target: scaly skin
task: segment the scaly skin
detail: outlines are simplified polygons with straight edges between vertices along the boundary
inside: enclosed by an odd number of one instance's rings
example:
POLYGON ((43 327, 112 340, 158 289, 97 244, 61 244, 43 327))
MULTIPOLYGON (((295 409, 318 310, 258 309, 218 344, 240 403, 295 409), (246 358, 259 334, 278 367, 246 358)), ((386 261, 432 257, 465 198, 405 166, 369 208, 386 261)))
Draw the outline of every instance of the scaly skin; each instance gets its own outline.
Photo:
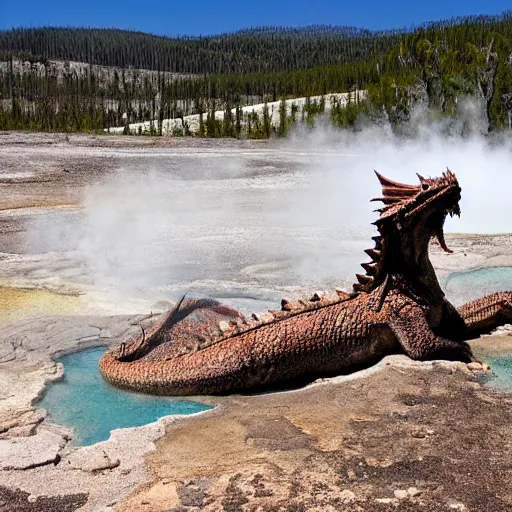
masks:
POLYGON ((376 248, 366 251, 373 261, 362 264, 368 274, 359 276, 352 295, 339 293, 294 303, 283 300, 283 311, 271 311, 256 322, 248 322, 241 314, 214 301, 202 300, 182 301, 147 333, 143 330, 139 338, 105 354, 100 361, 100 370, 105 379, 116 386, 153 394, 172 395, 215 394, 309 381, 317 377, 338 374, 371 365, 386 354, 403 352, 415 360, 448 359, 468 362, 474 359, 466 341, 512 319, 512 293, 498 293, 467 304, 457 310, 445 298, 428 257, 428 245, 431 237, 436 236, 444 250, 450 252, 445 243, 442 229, 446 213, 459 214, 460 188, 454 174, 448 171, 439 179, 420 179, 420 186, 401 185, 377 174, 383 188, 381 215, 375 223, 380 235, 374 238, 376 248))
POLYGON ((473 339, 490 332, 500 326, 512 322, 512 292, 498 292, 465 304, 457 309, 464 321, 467 329, 466 339, 473 339))

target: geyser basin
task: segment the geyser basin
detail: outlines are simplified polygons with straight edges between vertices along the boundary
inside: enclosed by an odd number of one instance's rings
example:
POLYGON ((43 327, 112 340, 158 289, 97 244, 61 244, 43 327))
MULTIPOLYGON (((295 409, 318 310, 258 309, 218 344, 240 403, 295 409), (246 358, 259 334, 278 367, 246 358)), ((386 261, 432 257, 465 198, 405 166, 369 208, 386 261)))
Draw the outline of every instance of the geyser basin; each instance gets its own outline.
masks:
MULTIPOLYGON (((108 439, 111 429, 139 426, 152 422, 163 416, 175 414, 190 414, 206 410, 211 407, 191 401, 144 395, 128 392, 114 388, 105 383, 98 371, 98 362, 105 349, 93 349, 65 356, 60 360, 65 366, 65 378, 61 381, 50 384, 45 395, 38 405, 47 409, 53 422, 75 428, 74 444, 88 445, 108 439)), ((443 282, 448 298, 458 305, 466 301, 500 290, 512 290, 512 268, 500 267, 466 272, 451 273, 443 282)), ((512 353, 490 353, 486 348, 483 352, 475 351, 476 355, 491 365, 494 375, 488 382, 489 386, 512 389, 512 353)), ((494 342, 491 337, 480 340, 482 347, 487 347, 494 342)))
POLYGON ((197 402, 138 394, 117 389, 105 383, 98 370, 98 362, 105 349, 97 348, 68 355, 59 360, 64 366, 64 380, 50 384, 43 398, 38 404, 49 412, 52 422, 74 428, 75 435, 72 443, 80 445, 89 445, 109 438, 110 431, 117 428, 134 427, 153 422, 166 415, 185 415, 207 410, 212 408, 197 402))

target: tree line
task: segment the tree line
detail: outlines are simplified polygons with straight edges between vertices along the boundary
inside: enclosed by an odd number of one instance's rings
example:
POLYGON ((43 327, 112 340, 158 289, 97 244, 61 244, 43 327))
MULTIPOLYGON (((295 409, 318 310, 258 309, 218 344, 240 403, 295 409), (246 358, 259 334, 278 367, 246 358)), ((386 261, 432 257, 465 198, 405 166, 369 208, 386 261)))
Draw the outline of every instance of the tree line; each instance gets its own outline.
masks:
POLYGON ((7 31, 0 31, 0 50, 7 52, 25 52, 39 59, 78 61, 125 68, 130 67, 190 74, 210 74, 285 71, 363 60, 376 52, 383 53, 399 40, 402 31, 374 32, 348 27, 310 26, 296 29, 273 27, 256 28, 217 36, 172 38, 137 32, 113 29, 44 27, 40 28, 18 28, 7 31))
MULTIPOLYGON (((260 28, 208 38, 166 38, 124 31, 92 29, 18 29, 0 33, 0 129, 29 129, 55 131, 94 131, 155 119, 156 134, 163 119, 199 114, 213 128, 200 132, 210 136, 239 136, 238 130, 214 128, 215 110, 231 111, 243 106, 285 99, 364 89, 369 92, 365 101, 331 110, 331 119, 339 126, 349 126, 355 123, 360 112, 369 117, 385 114, 394 126, 407 119, 415 103, 422 102, 443 117, 456 115, 460 98, 466 95, 476 96, 484 106, 490 131, 512 127, 512 13, 496 16, 477 16, 430 23, 410 31, 371 32, 343 27, 316 26, 299 29, 260 28), (54 58, 117 65, 108 80, 100 79, 98 69, 91 65, 78 69, 68 64, 55 71, 54 58), (193 75, 173 75, 165 70, 197 72, 193 75)), ((267 135, 268 130, 261 128, 256 133, 267 135)), ((315 113, 307 112, 306 118, 313 118, 315 113)))

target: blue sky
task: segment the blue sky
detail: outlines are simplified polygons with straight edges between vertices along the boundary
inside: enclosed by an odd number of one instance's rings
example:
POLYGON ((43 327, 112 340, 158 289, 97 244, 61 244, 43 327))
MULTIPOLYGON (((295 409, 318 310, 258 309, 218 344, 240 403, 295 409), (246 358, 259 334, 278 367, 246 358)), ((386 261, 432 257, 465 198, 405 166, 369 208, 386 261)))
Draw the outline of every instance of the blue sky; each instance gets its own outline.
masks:
POLYGON ((271 25, 297 26, 311 24, 347 25, 377 29, 409 27, 426 21, 443 19, 461 15, 476 14, 496 14, 511 8, 510 0, 490 0, 486 2, 471 0, 433 0, 429 1, 401 0, 390 1, 378 0, 352 1, 320 0, 257 0, 251 3, 240 0, 195 0, 191 1, 161 0, 91 0, 81 1, 59 0, 0 0, 0 30, 21 26, 41 26, 45 25, 111 27, 136 30, 166 35, 203 35, 231 31, 252 26, 271 25))

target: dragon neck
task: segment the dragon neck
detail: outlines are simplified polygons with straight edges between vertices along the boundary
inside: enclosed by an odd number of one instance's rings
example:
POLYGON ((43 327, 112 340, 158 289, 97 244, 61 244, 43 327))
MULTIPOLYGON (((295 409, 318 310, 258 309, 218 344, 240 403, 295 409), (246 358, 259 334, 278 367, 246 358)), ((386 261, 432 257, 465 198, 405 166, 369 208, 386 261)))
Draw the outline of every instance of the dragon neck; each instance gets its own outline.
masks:
POLYGON ((403 236, 395 227, 382 226, 379 230, 379 235, 372 237, 376 245, 372 248, 364 251, 372 261, 360 264, 365 270, 366 274, 356 274, 357 282, 352 286, 356 292, 370 293, 383 284, 387 280, 392 283, 394 288, 399 288, 406 293, 416 295, 431 303, 435 303, 444 299, 444 293, 441 288, 429 257, 428 244, 430 239, 424 237, 419 241, 415 241, 411 234, 409 243, 404 243, 403 236))

